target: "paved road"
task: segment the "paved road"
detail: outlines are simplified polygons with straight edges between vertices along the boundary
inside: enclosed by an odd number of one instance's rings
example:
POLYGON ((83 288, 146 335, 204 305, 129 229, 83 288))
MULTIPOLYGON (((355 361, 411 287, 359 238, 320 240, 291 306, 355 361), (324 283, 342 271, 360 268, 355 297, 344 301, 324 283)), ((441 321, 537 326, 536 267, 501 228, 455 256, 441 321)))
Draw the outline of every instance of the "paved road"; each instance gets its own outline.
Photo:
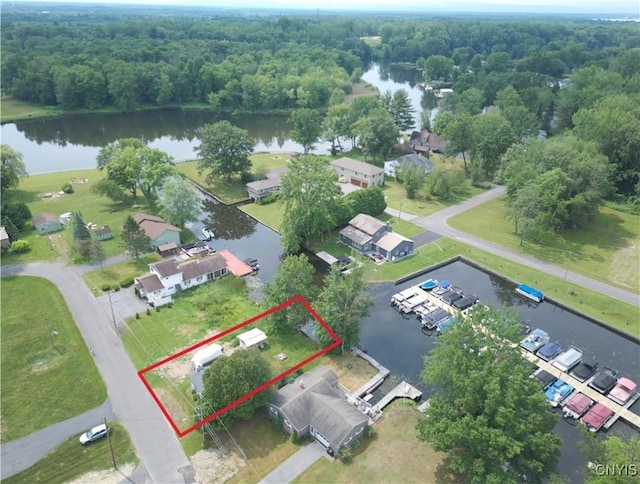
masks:
POLYGON ((316 440, 306 445, 286 460, 270 473, 261 480, 259 484, 285 484, 290 482, 304 472, 319 459, 323 456, 327 456, 325 448, 321 446, 316 440))
POLYGON ((79 276, 80 270, 57 263, 35 263, 26 265, 22 264, 2 267, 2 275, 27 275, 43 277, 54 283, 61 292, 88 347, 93 347, 95 354, 95 361, 107 388, 110 401, 118 419, 128 430, 134 445, 153 482, 166 484, 194 482, 194 472, 175 434, 157 406, 138 378, 136 370, 125 350, 120 338, 114 330, 110 312, 92 294, 79 276))
MULTIPOLYGON (((557 277, 565 279, 570 282, 636 306, 640 306, 640 295, 602 282, 568 270, 519 253, 515 251, 473 236, 473 235, 451 228, 447 223, 447 219, 488 201, 504 195, 506 191, 505 187, 495 185, 495 187, 475 197, 470 198, 459 204, 447 208, 425 217, 416 216, 411 214, 402 213, 402 218, 442 236, 448 237, 485 251, 557 277)), ((388 208, 385 212, 398 217, 398 211, 388 208)))
POLYGON ((5 444, 0 447, 1 461, 0 478, 5 479, 30 467, 65 440, 74 435, 78 435, 92 427, 102 423, 103 419, 114 420, 115 416, 110 401, 106 400, 102 405, 79 415, 14 441, 5 444))

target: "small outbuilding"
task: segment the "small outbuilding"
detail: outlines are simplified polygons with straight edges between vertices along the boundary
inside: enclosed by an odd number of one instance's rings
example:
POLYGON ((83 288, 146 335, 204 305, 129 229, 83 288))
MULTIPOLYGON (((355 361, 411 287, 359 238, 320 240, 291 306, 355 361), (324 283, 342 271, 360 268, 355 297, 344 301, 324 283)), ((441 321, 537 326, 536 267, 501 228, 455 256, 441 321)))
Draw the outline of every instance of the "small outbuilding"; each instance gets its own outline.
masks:
POLYGON ((102 241, 112 239, 113 237, 112 231, 108 225, 103 225, 103 227, 101 228, 97 228, 93 230, 96 239, 102 241))
POLYGON ((254 328, 242 334, 238 335, 238 339, 240 343, 240 347, 244 349, 248 349, 255 346, 262 347, 267 339, 266 334, 261 330, 257 328, 254 328))
POLYGON ((54 214, 48 213, 41 213, 32 218, 32 222, 38 234, 42 235, 62 230, 64 225, 60 222, 59 217, 54 214))

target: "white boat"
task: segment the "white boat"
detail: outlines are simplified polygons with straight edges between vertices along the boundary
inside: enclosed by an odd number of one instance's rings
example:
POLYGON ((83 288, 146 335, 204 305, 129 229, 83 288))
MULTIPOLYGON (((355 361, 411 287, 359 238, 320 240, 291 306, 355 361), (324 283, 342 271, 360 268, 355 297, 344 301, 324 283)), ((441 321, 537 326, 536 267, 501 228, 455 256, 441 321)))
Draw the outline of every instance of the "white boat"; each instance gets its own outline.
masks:
POLYGON ((399 304, 399 310, 406 314, 413 312, 414 309, 419 306, 425 302, 425 300, 422 296, 418 295, 414 295, 406 300, 399 304))
POLYGON ((214 232, 206 227, 203 227, 201 231, 206 240, 210 240, 214 238, 215 236, 214 232))
POLYGON ((405 290, 400 292, 393 295, 391 299, 391 305, 398 306, 405 301, 410 298, 414 296, 415 296, 415 292, 414 288, 409 288, 405 290))

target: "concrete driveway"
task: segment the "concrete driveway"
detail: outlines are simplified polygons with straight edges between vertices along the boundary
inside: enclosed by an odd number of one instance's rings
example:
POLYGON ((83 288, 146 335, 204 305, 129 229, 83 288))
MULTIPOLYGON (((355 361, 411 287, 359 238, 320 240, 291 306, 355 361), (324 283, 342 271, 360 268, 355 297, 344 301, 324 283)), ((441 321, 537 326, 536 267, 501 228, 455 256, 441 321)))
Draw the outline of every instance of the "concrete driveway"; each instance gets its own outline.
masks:
POLYGON ((324 456, 330 459, 324 447, 314 440, 314 441, 306 445, 286 460, 279 466, 260 481, 260 484, 284 484, 290 482, 304 472, 320 458, 324 456))

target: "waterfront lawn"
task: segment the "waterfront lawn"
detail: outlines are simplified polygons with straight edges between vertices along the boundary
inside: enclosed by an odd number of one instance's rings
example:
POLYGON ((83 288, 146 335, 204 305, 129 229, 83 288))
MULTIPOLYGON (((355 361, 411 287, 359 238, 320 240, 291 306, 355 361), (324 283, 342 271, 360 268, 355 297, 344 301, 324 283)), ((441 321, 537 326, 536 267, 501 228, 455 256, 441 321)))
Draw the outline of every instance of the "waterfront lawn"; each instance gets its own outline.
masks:
POLYGON ((623 213, 603 206, 587 227, 579 229, 566 229, 556 236, 548 239, 542 244, 526 241, 521 247, 513 225, 506 217, 506 200, 503 198, 490 201, 450 219, 448 223, 455 228, 544 261, 635 292, 640 292, 640 279, 637 274, 640 263, 640 216, 623 213))
POLYGON ((323 458, 319 459, 301 475, 291 482, 298 484, 316 482, 349 483, 394 482, 463 482, 461 478, 456 479, 444 465, 446 455, 433 450, 429 444, 418 440, 415 428, 419 414, 414 403, 401 400, 397 400, 385 409, 383 419, 374 426, 377 433, 377 438, 362 437, 360 448, 353 451, 353 460, 348 465, 337 460, 332 462, 323 458))
POLYGON ((141 257, 137 262, 133 259, 107 266, 83 274, 82 276, 86 284, 96 296, 102 293, 102 286, 106 284, 113 286, 118 284, 125 279, 139 276, 149 271, 149 264, 162 260, 162 257, 156 253, 150 253, 141 257))
MULTIPOLYGON (((147 209, 144 198, 139 198, 135 206, 131 198, 122 203, 114 203, 105 197, 99 196, 90 191, 91 186, 104 177, 105 173, 96 169, 88 169, 29 176, 21 182, 19 188, 11 196, 11 200, 27 203, 33 217, 42 212, 52 213, 58 215, 68 212, 81 212, 85 223, 94 223, 100 226, 109 225, 115 238, 103 242, 107 258, 124 252, 124 246, 120 238, 121 227, 127 216, 147 209), (74 193, 59 195, 62 186, 72 180, 88 180, 88 183, 73 183, 74 193), (44 193, 55 194, 50 198, 42 198, 44 193)), ((73 244, 72 231, 67 228, 48 237, 37 235, 29 219, 21 236, 31 243, 32 250, 23 254, 14 254, 10 252, 2 257, 2 264, 33 262, 39 260, 49 260, 59 257, 66 259, 73 244)), ((71 262, 87 262, 79 260, 71 262)))
POLYGON ((2 443, 8 442, 77 415, 98 406, 103 403, 107 395, 100 376, 75 323, 60 293, 52 283, 40 277, 2 277, 1 305, 2 309, 1 327, 1 402, 2 410, 1 435, 2 443))
POLYGON ((276 201, 268 204, 263 204, 251 203, 240 206, 239 208, 264 224, 279 232, 284 214, 284 206, 276 201))
MULTIPOLYGON (((11 484, 18 484, 28 482, 64 483, 78 478, 90 472, 97 472, 112 469, 112 463, 108 440, 106 438, 86 446, 80 446, 77 435, 66 440, 28 469, 11 477, 4 479, 2 483, 11 484)), ((111 444, 117 465, 121 468, 127 464, 136 466, 139 460, 134 447, 125 428, 121 424, 114 422, 108 422, 111 429, 111 444)))
POLYGON ((403 185, 398 181, 390 177, 386 177, 383 189, 387 206, 396 210, 401 210, 403 214, 408 214, 420 216, 427 216, 447 207, 458 204, 463 201, 484 192, 485 189, 474 186, 469 183, 466 183, 448 199, 442 199, 428 195, 427 188, 428 179, 413 200, 406 197, 406 191, 403 185))
POLYGON ((463 256, 490 270, 516 281, 526 281, 533 285, 549 297, 592 317, 603 321, 623 331, 636 336, 640 336, 640 322, 636 306, 612 299, 598 292, 591 291, 580 286, 511 261, 447 238, 441 238, 417 249, 417 254, 394 263, 387 263, 377 266, 370 261, 365 261, 365 276, 370 282, 379 281, 392 281, 456 256, 463 256))
POLYGON ((2 95, 0 102, 0 121, 2 123, 27 119, 48 117, 62 114, 62 111, 54 107, 48 107, 37 104, 19 100, 10 96, 2 95))

